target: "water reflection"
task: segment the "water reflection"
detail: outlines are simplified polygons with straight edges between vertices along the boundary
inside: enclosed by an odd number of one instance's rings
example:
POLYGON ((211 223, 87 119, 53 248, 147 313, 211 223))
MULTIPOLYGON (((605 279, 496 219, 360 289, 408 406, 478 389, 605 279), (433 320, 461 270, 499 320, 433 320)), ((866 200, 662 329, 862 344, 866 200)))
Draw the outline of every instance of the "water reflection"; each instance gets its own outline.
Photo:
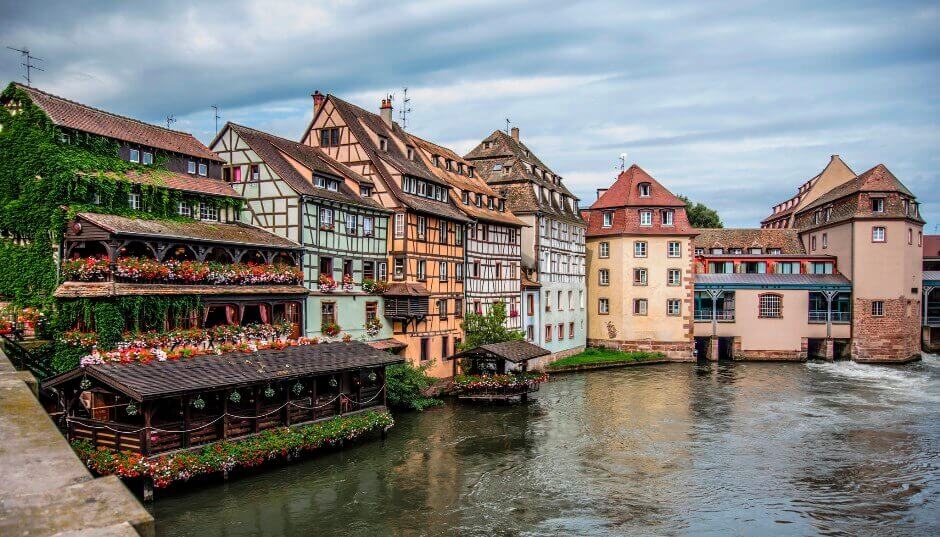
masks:
POLYGON ((738 364, 668 365, 565 376, 548 383, 529 406, 477 407, 455 405, 421 414, 401 415, 386 444, 376 442, 219 484, 159 498, 154 508, 160 535, 470 535, 775 534, 870 534, 923 535, 940 532, 938 472, 940 400, 940 360, 933 358, 900 369, 850 364, 738 364))

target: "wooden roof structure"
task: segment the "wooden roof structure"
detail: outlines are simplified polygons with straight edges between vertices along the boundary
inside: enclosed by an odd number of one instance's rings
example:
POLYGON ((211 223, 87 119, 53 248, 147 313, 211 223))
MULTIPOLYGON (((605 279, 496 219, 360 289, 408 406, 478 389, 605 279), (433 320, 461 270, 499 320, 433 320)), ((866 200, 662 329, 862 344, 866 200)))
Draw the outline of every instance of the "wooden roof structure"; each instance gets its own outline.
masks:
POLYGON ((466 351, 457 354, 452 357, 453 359, 462 358, 474 360, 504 360, 515 363, 519 363, 551 354, 550 351, 538 346, 523 340, 505 341, 504 342, 482 345, 466 351))
POLYGON ((236 389, 266 382, 281 382, 299 378, 345 371, 382 367, 404 362, 403 358, 376 349, 360 340, 291 347, 282 350, 268 349, 249 354, 237 352, 214 356, 200 356, 195 358, 163 362, 91 365, 60 374, 43 382, 43 389, 55 388, 86 375, 137 401, 179 396, 207 391, 236 389))

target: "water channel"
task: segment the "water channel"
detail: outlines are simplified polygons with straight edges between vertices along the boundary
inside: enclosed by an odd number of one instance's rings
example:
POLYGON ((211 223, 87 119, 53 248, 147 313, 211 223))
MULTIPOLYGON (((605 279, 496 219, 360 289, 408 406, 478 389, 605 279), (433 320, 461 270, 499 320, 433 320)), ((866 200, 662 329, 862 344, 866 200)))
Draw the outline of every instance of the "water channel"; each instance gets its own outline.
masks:
POLYGON ((384 445, 378 440, 286 466, 159 496, 153 507, 160 536, 457 535, 939 535, 940 526, 940 356, 927 356, 922 362, 892 368, 847 362, 794 364, 754 363, 649 366, 561 376, 544 385, 531 404, 519 406, 472 407, 456 404, 423 413, 401 414, 384 445))

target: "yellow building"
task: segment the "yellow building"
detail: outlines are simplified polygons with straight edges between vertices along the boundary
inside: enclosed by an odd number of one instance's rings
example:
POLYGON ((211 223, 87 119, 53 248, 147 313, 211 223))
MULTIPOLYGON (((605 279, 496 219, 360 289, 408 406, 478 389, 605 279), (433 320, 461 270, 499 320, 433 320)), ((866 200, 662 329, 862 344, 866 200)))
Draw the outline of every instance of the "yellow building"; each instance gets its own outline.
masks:
POLYGON ((658 351, 675 360, 692 360, 694 344, 691 319, 693 290, 693 253, 692 242, 695 232, 689 224, 684 203, 643 170, 634 164, 619 175, 615 183, 608 189, 599 189, 597 202, 582 213, 587 223, 587 285, 590 302, 588 309, 588 345, 615 348, 627 351, 658 351))

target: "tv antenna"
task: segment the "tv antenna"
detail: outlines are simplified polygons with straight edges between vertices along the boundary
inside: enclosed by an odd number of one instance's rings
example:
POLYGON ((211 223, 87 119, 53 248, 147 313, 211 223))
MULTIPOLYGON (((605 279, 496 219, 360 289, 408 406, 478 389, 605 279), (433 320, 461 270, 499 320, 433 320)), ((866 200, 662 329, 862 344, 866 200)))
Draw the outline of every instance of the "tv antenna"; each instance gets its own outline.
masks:
POLYGON ((176 122, 177 121, 173 115, 169 115, 165 117, 166 124, 166 128, 169 129, 171 124, 176 122))
POLYGON ((399 112, 401 125, 403 129, 407 129, 407 116, 412 110, 410 106, 411 98, 408 97, 408 87, 403 87, 402 107, 399 112))
POLYGON ((511 122, 509 118, 507 118, 505 119, 506 125, 506 129, 505 131, 508 135, 510 131, 510 124, 511 122))
POLYGON ((626 166, 627 153, 621 153, 619 157, 620 171, 624 173, 626 166))
POLYGON ((219 119, 221 119, 221 117, 219 113, 219 106, 217 105, 210 105, 213 110, 214 117, 215 123, 215 132, 217 133, 219 129, 218 122, 219 124, 219 119))
POLYGON ((33 64, 33 61, 44 61, 43 59, 31 55, 31 53, 29 49, 25 47, 21 49, 7 46, 6 48, 20 53, 24 57, 24 63, 20 64, 25 67, 26 73, 24 77, 28 87, 31 87, 31 71, 34 70, 43 71, 45 70, 33 64))

